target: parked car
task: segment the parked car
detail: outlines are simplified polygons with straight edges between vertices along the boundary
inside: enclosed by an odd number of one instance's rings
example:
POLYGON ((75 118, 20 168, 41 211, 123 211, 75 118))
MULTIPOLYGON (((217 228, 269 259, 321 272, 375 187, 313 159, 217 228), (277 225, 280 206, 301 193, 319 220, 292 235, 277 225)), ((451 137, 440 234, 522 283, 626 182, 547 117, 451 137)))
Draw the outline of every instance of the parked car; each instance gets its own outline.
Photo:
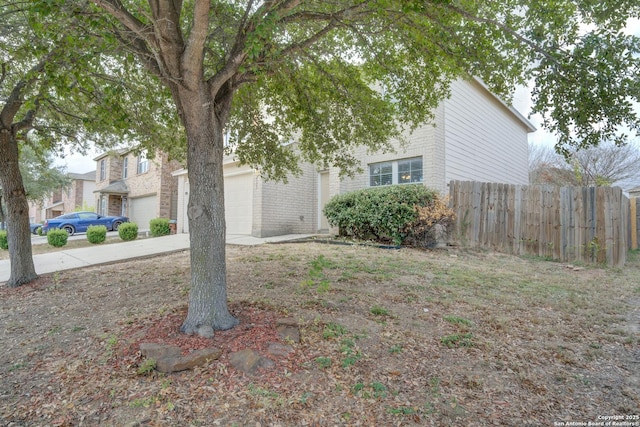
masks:
POLYGON ((42 224, 38 223, 30 223, 30 227, 31 233, 37 235, 38 233, 38 228, 42 227, 42 224))
POLYGON ((45 220, 42 229, 43 233, 47 232, 51 229, 64 229, 70 236, 77 232, 86 232, 88 227, 94 225, 105 225, 108 231, 116 231, 121 224, 125 222, 129 222, 129 218, 122 216, 104 216, 91 212, 73 212, 75 213, 65 214, 52 219, 45 220))

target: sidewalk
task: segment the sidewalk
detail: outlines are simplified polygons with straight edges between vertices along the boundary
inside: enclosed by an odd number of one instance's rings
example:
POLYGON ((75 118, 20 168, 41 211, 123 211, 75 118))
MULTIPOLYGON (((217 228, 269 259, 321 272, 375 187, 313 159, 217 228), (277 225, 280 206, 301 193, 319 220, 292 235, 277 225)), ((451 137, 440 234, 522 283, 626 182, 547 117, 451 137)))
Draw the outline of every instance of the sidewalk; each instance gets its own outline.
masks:
MULTIPOLYGON (((66 250, 37 255, 33 257, 35 268, 37 274, 45 274, 65 270, 111 263, 121 261, 147 257, 167 253, 177 252, 189 249, 189 234, 176 234, 168 236, 141 239, 133 241, 66 250)), ((292 234, 267 238, 257 238, 246 235, 228 235, 226 240, 227 244, 244 245, 252 246, 267 243, 274 243, 301 239, 314 236, 310 235, 292 234)), ((10 274, 10 265, 9 260, 0 260, 0 284, 8 281, 10 274)))

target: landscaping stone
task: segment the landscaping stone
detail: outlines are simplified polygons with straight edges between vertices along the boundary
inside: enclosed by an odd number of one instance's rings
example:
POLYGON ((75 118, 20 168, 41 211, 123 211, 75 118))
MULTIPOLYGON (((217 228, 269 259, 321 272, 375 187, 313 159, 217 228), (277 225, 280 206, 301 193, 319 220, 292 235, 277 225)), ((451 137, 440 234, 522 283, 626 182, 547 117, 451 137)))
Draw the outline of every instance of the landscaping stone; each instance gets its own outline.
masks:
POLYGON ((156 368, 161 372, 169 373, 176 372, 195 368, 194 367, 203 365, 213 360, 217 360, 222 353, 222 350, 214 348, 204 348, 206 349, 197 350, 187 355, 176 358, 168 358, 156 361, 156 368))
POLYGON ((151 343, 141 343, 140 349, 143 356, 156 361, 156 369, 161 372, 168 373, 177 372, 194 368, 194 367, 203 365, 209 361, 218 359, 222 353, 222 350, 214 348, 207 348, 195 351, 182 357, 180 348, 176 346, 151 343))
POLYGON ((273 367, 276 364, 271 360, 262 356, 258 353, 251 349, 246 349, 230 354, 230 361, 234 368, 244 373, 251 375, 255 374, 259 368, 264 368, 268 369, 273 367))
POLYGON ((276 329, 280 337, 284 340, 291 340, 292 342, 299 343, 300 341, 300 334, 298 325, 296 320, 292 318, 281 318, 276 323, 276 329))
POLYGON ((267 352, 272 356, 278 358, 282 358, 287 357, 290 353, 294 351, 293 347, 289 345, 278 343, 270 343, 268 347, 267 352))
POLYGON ((179 357, 181 353, 181 349, 176 346, 159 344, 155 343, 140 343, 140 349, 141 353, 144 357, 158 361, 158 360, 166 358, 172 358, 179 357))

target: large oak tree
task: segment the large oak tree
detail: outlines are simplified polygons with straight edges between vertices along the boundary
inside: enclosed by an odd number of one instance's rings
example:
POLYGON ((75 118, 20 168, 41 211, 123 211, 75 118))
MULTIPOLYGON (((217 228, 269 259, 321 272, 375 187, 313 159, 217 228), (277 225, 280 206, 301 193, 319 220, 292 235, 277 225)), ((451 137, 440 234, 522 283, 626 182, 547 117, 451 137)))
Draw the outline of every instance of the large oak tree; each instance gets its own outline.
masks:
POLYGON ((191 287, 188 314, 181 331, 200 334, 207 328, 226 329, 238 324, 226 306, 225 229, 223 178, 224 131, 233 128, 235 154, 242 162, 256 167, 266 176, 281 178, 294 167, 298 157, 323 165, 332 164, 347 170, 357 164, 350 149, 361 144, 377 149, 386 148, 389 140, 428 120, 434 107, 447 95, 451 80, 478 76, 497 94, 508 100, 514 86, 534 79, 534 111, 543 114, 545 126, 559 134, 559 150, 578 144, 591 145, 603 139, 624 140, 624 132, 640 130, 640 122, 631 102, 638 99, 638 40, 620 33, 628 17, 640 15, 640 6, 636 0, 602 1, 578 0, 506 1, 284 0, 90 0, 115 19, 113 30, 125 48, 136 54, 142 64, 168 88, 186 132, 190 193, 188 216, 191 233, 191 287), (285 143, 295 137, 298 144, 296 153, 285 143))

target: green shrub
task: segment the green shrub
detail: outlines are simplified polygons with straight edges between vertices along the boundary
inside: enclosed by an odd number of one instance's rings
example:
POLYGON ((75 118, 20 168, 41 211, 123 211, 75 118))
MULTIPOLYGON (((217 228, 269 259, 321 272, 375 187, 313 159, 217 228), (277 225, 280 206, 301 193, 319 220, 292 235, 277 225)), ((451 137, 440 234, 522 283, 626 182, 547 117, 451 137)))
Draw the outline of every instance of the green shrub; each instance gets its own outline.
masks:
POLYGON ((170 234, 169 220, 165 218, 155 218, 150 221, 150 232, 153 237, 165 236, 170 234))
POLYGON ((383 241, 392 241, 396 244, 401 244, 407 236, 407 225, 415 222, 418 216, 415 206, 428 206, 437 196, 436 192, 421 185, 397 185, 364 189, 336 196, 331 199, 324 208, 324 212, 331 226, 338 226, 342 235, 346 235, 361 239, 371 239, 383 241))
POLYGON ((135 240, 138 236, 138 227, 136 223, 122 223, 118 228, 118 233, 120 238, 125 241, 130 241, 135 240))
POLYGON ((37 227, 36 232, 38 236, 43 236, 47 235, 43 232, 43 228, 41 227, 37 227))
POLYGON ((6 250, 8 249, 8 239, 7 232, 3 230, 1 231, 0 232, 0 248, 6 250))
POLYGON ((61 247, 66 245, 68 238, 68 234, 65 230, 57 229, 50 229, 47 233, 47 240, 50 245, 56 247, 61 247))
POLYGON ((98 244, 103 243, 106 239, 107 230, 106 226, 102 225, 92 225, 87 228, 87 234, 86 232, 87 239, 90 243, 94 244, 98 244))

